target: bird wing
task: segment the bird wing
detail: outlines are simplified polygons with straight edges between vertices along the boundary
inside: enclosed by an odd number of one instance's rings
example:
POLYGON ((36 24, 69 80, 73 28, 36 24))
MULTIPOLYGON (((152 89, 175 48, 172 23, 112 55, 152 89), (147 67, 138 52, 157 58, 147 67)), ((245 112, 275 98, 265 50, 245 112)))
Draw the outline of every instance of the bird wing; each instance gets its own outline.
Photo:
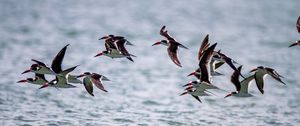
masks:
POLYGON ((177 55, 178 49, 178 45, 174 43, 170 43, 169 47, 168 48, 168 54, 171 59, 177 66, 182 67, 177 55))
POLYGON ((107 39, 105 41, 105 46, 107 51, 109 51, 113 49, 117 49, 116 44, 115 46, 115 41, 111 38, 107 39))
POLYGON ((165 30, 166 26, 163 26, 160 31, 160 35, 164 36, 165 37, 170 41, 177 41, 167 33, 169 32, 165 30))
POLYGON ((101 90, 105 92, 108 92, 104 87, 100 79, 101 77, 98 76, 100 75, 94 74, 91 76, 91 79, 95 86, 101 90))
POLYGON ((202 42, 202 43, 199 49, 198 56, 198 60, 200 60, 201 56, 202 56, 204 51, 208 48, 210 44, 209 43, 209 34, 207 34, 203 41, 202 42))
POLYGON ((202 103, 202 102, 198 96, 192 95, 190 96, 192 96, 198 101, 201 103, 202 103))
POLYGON ((202 81, 206 81, 204 82, 210 83, 210 74, 208 70, 208 64, 211 60, 213 53, 214 50, 217 44, 216 42, 215 44, 214 44, 205 50, 199 62, 199 66, 201 73, 201 74, 200 80, 202 81))
POLYGON ((122 54, 126 56, 130 56, 130 55, 126 49, 125 46, 126 40, 125 39, 122 39, 118 40, 115 42, 117 47, 117 50, 121 52, 122 54))
POLYGON ((83 80, 83 83, 86 90, 91 96, 94 96, 93 91, 93 85, 90 78, 89 77, 85 77, 83 80))
POLYGON ((264 79, 263 81, 264 74, 263 74, 260 72, 255 72, 254 76, 256 83, 257 87, 262 94, 264 94, 264 88, 263 90, 264 84, 264 79))
POLYGON ((119 39, 121 40, 116 40, 116 42, 115 42, 117 46, 118 51, 120 51, 125 57, 126 55, 126 58, 133 62, 134 62, 132 58, 131 59, 131 54, 129 53, 125 47, 126 39, 119 39))
POLYGON ((62 71, 59 73, 57 74, 65 76, 71 72, 76 69, 76 67, 80 66, 78 65, 76 66, 74 66, 63 71, 62 71))
MULTIPOLYGON (((229 65, 234 71, 238 71, 238 70, 233 63, 233 60, 225 55, 223 54, 221 54, 221 57, 224 59, 225 63, 229 65)), ((239 74, 244 78, 245 78, 240 72, 239 74)))
POLYGON ((121 36, 114 36, 113 39, 116 40, 125 39, 126 41, 125 37, 121 36))
POLYGON ((30 59, 35 62, 39 65, 42 66, 47 67, 43 62, 33 59, 30 59))
POLYGON ((60 73, 62 70, 61 66, 65 55, 66 50, 69 45, 68 43, 65 47, 63 47, 55 57, 52 62, 51 66, 52 70, 56 73, 60 73))
POLYGON ((237 91, 239 92, 241 89, 241 85, 239 79, 239 74, 242 68, 242 67, 241 65, 238 69, 238 71, 234 71, 231 77, 231 81, 235 86, 237 91))
POLYGON ((241 88, 241 90, 239 92, 247 94, 248 93, 249 85, 250 87, 250 82, 254 79, 254 75, 250 75, 252 76, 247 77, 243 80, 240 82, 241 88))
POLYGON ((282 77, 282 76, 277 73, 274 69, 270 68, 265 67, 267 68, 264 69, 268 72, 266 73, 271 76, 271 77, 285 85, 287 85, 279 78, 282 77))
POLYGON ((300 33, 300 15, 297 20, 296 25, 298 33, 300 33))

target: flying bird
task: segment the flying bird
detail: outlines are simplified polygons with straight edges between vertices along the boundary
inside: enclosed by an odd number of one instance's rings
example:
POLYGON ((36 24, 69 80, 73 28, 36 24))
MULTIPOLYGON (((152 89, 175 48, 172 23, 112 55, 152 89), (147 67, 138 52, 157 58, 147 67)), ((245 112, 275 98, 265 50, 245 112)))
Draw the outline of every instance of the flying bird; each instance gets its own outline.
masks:
POLYGON ((250 86, 250 82, 254 79, 254 75, 251 75, 247 77, 241 81, 240 82, 239 78, 241 71, 242 67, 241 65, 238 69, 238 71, 234 71, 231 77, 231 81, 234 86, 236 87, 236 91, 234 92, 232 92, 225 96, 224 98, 231 96, 242 97, 249 97, 253 96, 251 93, 250 95, 248 90, 250 86))
POLYGON ((272 68, 260 66, 259 66, 256 68, 251 70, 250 72, 255 72, 254 75, 255 80, 258 88, 261 93, 264 94, 264 77, 267 75, 269 75, 276 80, 281 83, 285 85, 286 85, 285 82, 282 81, 280 77, 283 77, 280 75, 272 68))
POLYGON ((48 82, 45 77, 44 74, 36 74, 35 72, 35 77, 33 78, 29 78, 22 80, 21 80, 16 83, 27 83, 25 82, 38 85, 42 85, 48 82))
POLYGON ((121 36, 108 35, 98 39, 100 40, 104 39, 105 40, 105 44, 106 50, 100 52, 96 55, 93 57, 97 57, 102 55, 110 57, 113 59, 114 58, 122 58, 126 57, 129 60, 133 62, 134 62, 132 58, 130 57, 137 57, 129 53, 125 47, 125 43, 127 45, 133 45, 128 40, 121 36))
POLYGON ((55 71, 54 73, 50 68, 45 65, 46 64, 42 62, 34 59, 30 59, 34 62, 35 62, 35 63, 31 65, 29 69, 28 69, 21 73, 24 74, 30 72, 32 72, 38 74, 50 74, 55 75, 55 71))
POLYGON ((161 44, 167 46, 168 46, 168 54, 171 59, 177 66, 182 67, 182 66, 179 60, 177 54, 178 56, 178 47, 186 49, 188 49, 188 48, 181 44, 175 39, 169 35, 168 31, 165 30, 166 26, 163 26, 160 31, 160 35, 166 38, 168 40, 161 40, 153 44, 152 46, 161 44))
POLYGON ((87 92, 92 96, 94 96, 93 91, 93 84, 98 88, 103 91, 106 92, 108 91, 104 88, 104 87, 102 83, 102 80, 107 81, 108 81, 110 80, 106 77, 102 75, 95 73, 86 72, 82 74, 76 77, 79 77, 77 78, 84 77, 83 79, 83 83, 87 92))

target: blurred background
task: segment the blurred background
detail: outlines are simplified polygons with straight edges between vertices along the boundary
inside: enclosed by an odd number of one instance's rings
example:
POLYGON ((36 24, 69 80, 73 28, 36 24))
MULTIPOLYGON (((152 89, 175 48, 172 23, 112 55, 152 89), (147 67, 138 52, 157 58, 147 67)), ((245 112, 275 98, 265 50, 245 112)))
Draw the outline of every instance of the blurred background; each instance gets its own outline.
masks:
MULTIPOLYGON (((120 1, 116 0, 63 0, 40 1, 34 0, 0 0, 0 72, 1 76, 0 85, 0 125, 7 125, 134 125, 291 125, 296 125, 300 123, 299 115, 300 111, 299 57, 300 47, 288 48, 289 45, 300 38, 295 26, 299 13, 300 1, 296 0, 281 1, 261 0, 244 1, 236 0, 192 0, 188 1, 158 0, 147 1, 133 0, 120 1), (251 98, 222 98, 229 92, 213 91, 218 96, 202 97, 202 105, 189 95, 179 96, 184 90, 181 86, 196 78, 185 77, 191 72, 198 67, 197 52, 202 41, 206 34, 210 34, 210 43, 218 42, 217 48, 243 65, 243 74, 248 76, 250 70, 261 65, 274 68, 283 76, 287 86, 282 85, 268 76, 265 82, 265 94, 261 95, 253 82, 249 92, 257 97, 251 98), (15 82, 22 79, 33 76, 33 74, 20 75, 21 73, 31 65, 31 58, 43 61, 49 65, 58 51, 69 42, 69 45, 63 64, 63 68, 81 64, 73 73, 80 74, 87 71, 99 73, 108 77, 112 81, 104 82, 104 86, 110 92, 106 93, 94 88, 95 97, 90 96, 81 84, 72 89, 60 89, 50 88, 38 90, 39 86, 28 84, 20 84, 15 82), (105 49, 103 42, 97 39, 107 34, 114 34, 124 36, 136 46, 127 46, 129 52, 137 56, 134 63, 126 59, 111 59, 107 57, 93 58, 97 53, 105 49), (166 46, 150 46, 155 42, 163 38, 159 34, 159 30, 165 24, 170 34, 183 44, 187 46, 189 50, 179 49, 179 58, 183 66, 182 68, 177 67, 168 57, 166 46)), ((232 70, 226 65, 218 70, 226 76, 214 77, 214 84, 230 92, 236 90, 229 80, 232 70)))

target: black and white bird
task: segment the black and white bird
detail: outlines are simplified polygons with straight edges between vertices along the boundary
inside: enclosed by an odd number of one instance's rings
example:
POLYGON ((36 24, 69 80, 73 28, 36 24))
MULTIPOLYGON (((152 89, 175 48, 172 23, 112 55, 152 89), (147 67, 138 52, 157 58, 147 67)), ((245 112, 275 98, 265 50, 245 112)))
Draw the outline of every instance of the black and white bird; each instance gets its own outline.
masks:
POLYGON ((188 94, 189 94, 195 98, 195 99, 201 103, 202 103, 202 102, 199 97, 200 96, 211 96, 211 94, 209 94, 210 92, 204 89, 200 89, 194 88, 192 86, 188 86, 190 87, 187 87, 183 93, 179 95, 182 96, 188 94))
POLYGON ((198 80, 194 81, 191 81, 183 86, 183 87, 187 87, 185 92, 180 95, 188 94, 186 93, 190 94, 196 99, 200 102, 201 102, 199 96, 208 96, 207 89, 221 89, 211 83, 211 75, 209 69, 209 64, 212 58, 214 50, 217 44, 217 43, 214 44, 206 49, 203 53, 199 60, 199 71, 201 71, 201 74, 198 80))
POLYGON ((258 66, 258 67, 250 71, 251 72, 255 72, 254 75, 255 80, 258 88, 261 93, 263 94, 264 92, 264 77, 266 77, 266 75, 269 75, 276 80, 281 83, 285 85, 286 85, 285 82, 282 81, 280 77, 283 77, 280 75, 272 68, 260 66, 258 66))
POLYGON ((22 80, 21 80, 16 83, 29 83, 38 85, 42 85, 48 82, 46 79, 44 74, 36 74, 35 72, 35 77, 33 78, 29 78, 22 80))
MULTIPOLYGON (((224 64, 224 62, 218 62, 213 58, 211 58, 210 64, 209 68, 210 66, 210 74, 213 76, 217 76, 224 75, 220 73, 215 70, 220 67, 220 66, 224 64)), ((209 48, 210 43, 209 42, 209 34, 207 34, 203 40, 201 45, 200 46, 198 53, 198 57, 197 57, 200 62, 200 60, 204 52, 207 48, 209 48)), ((189 76, 193 75, 197 78, 199 79, 201 75, 201 70, 202 69, 198 68, 188 75, 189 76)), ((215 53, 212 54, 215 55, 215 53)))
POLYGON ((49 87, 64 88, 75 88, 76 86, 69 84, 67 78, 68 74, 74 70, 77 66, 73 66, 75 67, 72 67, 60 72, 58 75, 56 75, 55 79, 54 79, 49 82, 47 82, 40 87, 39 89, 45 88, 51 86, 49 87))
POLYGON ((29 69, 28 69, 21 73, 24 74, 30 72, 32 72, 38 74, 50 74, 54 75, 57 74, 50 69, 52 68, 47 67, 46 64, 40 61, 34 59, 30 59, 34 62, 35 62, 35 63, 31 65, 29 69))
POLYGON ((178 47, 185 48, 183 49, 188 49, 188 48, 178 42, 177 41, 177 40, 170 36, 167 30, 165 30, 166 26, 163 26, 160 31, 160 35, 168 39, 166 40, 161 40, 153 44, 152 46, 161 44, 167 46, 168 46, 168 54, 171 59, 177 66, 182 67, 182 66, 178 58, 178 47))
POLYGON ((231 81, 234 86, 236 87, 236 91, 230 93, 223 98, 225 98, 230 96, 243 97, 251 97, 254 95, 250 94, 249 95, 249 90, 248 90, 250 86, 251 82, 254 78, 254 75, 251 75, 247 77, 241 81, 239 79, 242 67, 241 65, 238 69, 238 71, 234 71, 231 77, 231 81))
POLYGON ((77 78, 84 77, 83 79, 83 83, 87 92, 92 96, 94 96, 93 91, 93 84, 98 88, 103 91, 106 92, 108 91, 104 88, 104 87, 102 83, 102 81, 111 81, 108 78, 102 75, 95 73, 86 72, 82 74, 76 77, 79 77, 77 78))
POLYGON ((107 56, 111 58, 126 58, 131 61, 134 62, 132 58, 130 57, 137 57, 129 53, 125 47, 125 45, 133 45, 128 40, 121 36, 108 35, 98 39, 100 40, 104 39, 105 40, 105 44, 106 50, 100 52, 96 55, 93 57, 97 57, 102 55, 107 56))

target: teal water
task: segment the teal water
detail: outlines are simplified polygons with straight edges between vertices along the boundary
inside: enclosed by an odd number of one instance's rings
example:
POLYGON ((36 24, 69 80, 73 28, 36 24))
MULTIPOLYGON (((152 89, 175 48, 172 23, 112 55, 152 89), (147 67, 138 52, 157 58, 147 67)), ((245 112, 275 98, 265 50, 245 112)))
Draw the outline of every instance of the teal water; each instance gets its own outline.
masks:
MULTIPOLYGON (((296 0, 281 1, 277 0, 254 0, 250 1, 228 0, 200 1, 196 0, 186 1, 159 0, 147 1, 129 0, 125 1, 109 0, 88 0, 84 1, 74 0, 60 0, 44 1, 26 0, 22 1, 14 0, 1 0, 0 5, 0 97, 0 125, 84 125, 88 126, 97 125, 215 125, 298 125, 300 112, 299 57, 300 48, 286 48, 295 40, 300 40, 300 35, 296 32, 295 23, 300 14, 299 9, 300 2, 296 0), (184 90, 181 86, 194 79, 185 77, 198 65, 196 56, 200 43, 206 34, 210 34, 210 42, 218 42, 218 48, 244 66, 243 74, 247 75, 249 70, 260 65, 274 67, 283 77, 288 86, 283 86, 267 76, 265 86, 265 94, 261 95, 255 86, 251 86, 251 93, 257 97, 250 98, 234 98, 222 99, 228 93, 220 91, 214 91, 218 96, 203 97, 203 104, 200 104, 190 96, 178 96, 184 90), (23 75, 19 74, 30 65, 32 58, 44 61, 49 65, 53 57, 59 49, 70 42, 63 65, 64 68, 79 64, 80 66, 74 73, 89 71, 104 74, 113 81, 104 83, 109 93, 104 93, 99 90, 94 90, 95 97, 89 96, 82 85, 74 89, 63 89, 59 90, 50 88, 43 90, 37 90, 38 86, 27 84, 18 84, 16 81, 33 75, 23 75), (116 34, 125 36, 137 46, 128 47, 129 51, 138 56, 133 64, 125 59, 111 59, 106 57, 94 58, 95 54, 104 49, 103 43, 96 39, 106 34, 116 34), (183 68, 177 67, 170 61, 165 47, 151 47, 153 43, 162 38, 158 32, 162 25, 166 25, 168 30, 176 39, 191 49, 178 51, 183 68)), ((234 87, 229 80, 231 69, 226 65, 219 70, 227 76, 213 78, 216 85, 229 91, 233 91, 234 87)))

